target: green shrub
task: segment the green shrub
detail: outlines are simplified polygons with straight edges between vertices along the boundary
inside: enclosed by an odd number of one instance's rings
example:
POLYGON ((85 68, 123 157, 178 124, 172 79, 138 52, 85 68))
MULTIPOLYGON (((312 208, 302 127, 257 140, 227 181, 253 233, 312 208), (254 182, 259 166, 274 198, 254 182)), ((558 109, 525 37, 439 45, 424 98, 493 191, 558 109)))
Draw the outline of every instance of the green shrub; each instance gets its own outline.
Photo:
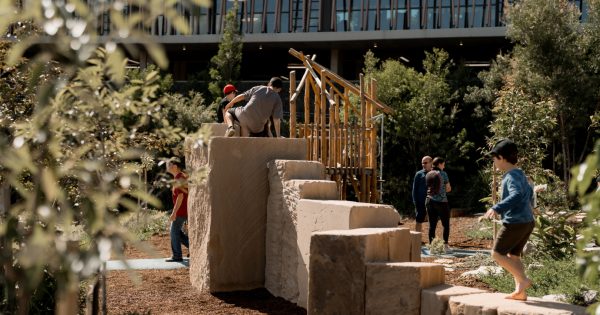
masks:
MULTIPOLYGON (((533 285, 528 291, 529 295, 539 297, 550 294, 565 294, 567 302, 579 305, 585 305, 583 297, 583 293, 587 290, 598 290, 600 287, 598 284, 582 283, 578 275, 574 259, 562 259, 558 260, 549 256, 538 259, 528 256, 523 261, 526 268, 526 275, 533 281, 533 285)), ((500 275, 483 276, 481 280, 500 292, 509 293, 514 291, 514 280, 510 273, 505 272, 500 275)))
POLYGON ((157 234, 166 233, 169 228, 169 215, 166 211, 148 210, 140 211, 136 214, 128 213, 122 215, 120 219, 121 223, 133 234, 136 235, 139 240, 146 240, 151 236, 157 234))

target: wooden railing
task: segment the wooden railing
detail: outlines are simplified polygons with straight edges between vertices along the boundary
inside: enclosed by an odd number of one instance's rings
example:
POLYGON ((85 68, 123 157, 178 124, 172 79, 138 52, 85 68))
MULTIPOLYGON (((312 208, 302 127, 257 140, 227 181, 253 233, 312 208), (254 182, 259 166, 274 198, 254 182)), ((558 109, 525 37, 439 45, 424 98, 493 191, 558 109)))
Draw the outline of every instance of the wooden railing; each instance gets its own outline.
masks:
POLYGON ((324 164, 328 173, 338 184, 341 199, 348 199, 348 186, 352 186, 357 200, 364 202, 378 202, 377 181, 377 129, 375 116, 380 112, 393 113, 392 109, 376 100, 376 80, 371 80, 367 83, 361 73, 358 87, 319 64, 311 57, 291 48, 289 53, 301 61, 305 71, 299 83, 297 83, 295 70, 290 72, 290 138, 302 137, 307 139, 307 159, 318 161, 324 164), (304 111, 304 122, 296 122, 298 98, 303 97, 304 111))

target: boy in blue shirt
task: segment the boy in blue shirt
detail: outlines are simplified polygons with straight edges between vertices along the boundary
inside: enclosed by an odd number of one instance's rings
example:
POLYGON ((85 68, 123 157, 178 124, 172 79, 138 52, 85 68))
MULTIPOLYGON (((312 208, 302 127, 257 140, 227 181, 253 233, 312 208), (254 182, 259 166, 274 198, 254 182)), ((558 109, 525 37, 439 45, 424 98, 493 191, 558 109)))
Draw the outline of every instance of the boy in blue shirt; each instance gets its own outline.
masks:
POLYGON ((498 264, 511 273, 515 281, 515 291, 508 295, 506 299, 527 300, 526 289, 532 285, 532 281, 527 277, 520 256, 527 241, 535 226, 532 207, 533 201, 533 190, 524 172, 516 167, 518 152, 517 145, 510 140, 505 139, 496 143, 490 153, 492 157, 495 168, 505 173, 502 180, 502 196, 501 201, 489 209, 483 217, 491 220, 495 214, 500 214, 503 226, 500 230, 496 239, 492 253, 492 257, 498 264))

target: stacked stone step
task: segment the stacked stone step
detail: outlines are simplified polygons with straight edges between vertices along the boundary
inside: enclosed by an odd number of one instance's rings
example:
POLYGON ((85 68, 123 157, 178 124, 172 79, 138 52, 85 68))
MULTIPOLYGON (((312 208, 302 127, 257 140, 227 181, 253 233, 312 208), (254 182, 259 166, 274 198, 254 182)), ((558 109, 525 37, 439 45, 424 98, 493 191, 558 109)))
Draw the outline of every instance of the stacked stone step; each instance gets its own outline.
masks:
MULTIPOLYGON (((334 229, 352 229, 366 227, 397 227, 399 214, 390 206, 336 200, 339 193, 335 182, 325 180, 325 169, 320 162, 276 160, 269 164, 269 181, 270 191, 267 217, 265 287, 274 295, 296 303, 305 308, 307 307, 309 258, 310 250, 310 237, 313 232, 334 229)), ((408 229, 402 229, 402 233, 398 234, 397 247, 393 249, 396 261, 409 261, 411 257, 411 236, 408 229)), ((419 255, 413 259, 420 259, 420 249, 419 255)))
POLYGON ((269 171, 266 164, 277 159, 304 159, 306 155, 306 143, 304 139, 246 138, 227 138, 216 136, 207 141, 186 137, 186 165, 189 172, 203 171, 206 175, 204 181, 192 181, 189 186, 188 213, 191 252, 190 267, 190 279, 193 286, 201 291, 219 292, 263 288, 265 281, 265 244, 267 207, 269 192, 269 171))
POLYGON ((491 293, 475 288, 443 284, 422 290, 421 297, 421 314, 434 315, 453 315, 476 314, 512 315, 516 314, 523 315, 568 315, 585 314, 585 307, 544 300, 530 296, 527 301, 518 301, 505 299, 506 294, 498 293, 491 293))
POLYGON ((296 275, 298 250, 296 229, 297 221, 297 203, 301 198, 318 199, 336 199, 338 195, 337 184, 333 181, 325 180, 325 168, 321 163, 313 161, 275 160, 268 163, 269 175, 269 192, 267 211, 266 252, 265 277, 265 286, 273 295, 278 296, 290 301, 296 302, 298 298, 297 279, 296 275))
POLYGON ((395 250, 403 239, 405 248, 410 235, 406 229, 396 228, 363 228, 347 230, 334 230, 312 233, 310 251, 308 314, 398 314, 419 315, 421 306, 421 290, 444 283, 444 267, 438 264, 418 262, 395 262, 395 250))

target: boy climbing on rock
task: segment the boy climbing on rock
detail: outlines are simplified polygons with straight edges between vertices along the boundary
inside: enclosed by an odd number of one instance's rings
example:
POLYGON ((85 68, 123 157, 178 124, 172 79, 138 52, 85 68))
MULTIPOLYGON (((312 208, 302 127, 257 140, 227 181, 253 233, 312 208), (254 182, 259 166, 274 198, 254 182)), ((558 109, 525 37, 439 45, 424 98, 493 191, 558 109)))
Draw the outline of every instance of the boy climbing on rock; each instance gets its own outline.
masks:
POLYGON ((518 152, 517 145, 510 140, 504 139, 496 143, 490 153, 492 157, 495 168, 505 173, 502 180, 502 196, 501 201, 486 212, 483 218, 492 219, 496 213, 501 214, 502 226, 495 241, 491 257, 502 267, 513 275, 515 283, 515 291, 508 295, 506 299, 527 300, 526 289, 532 285, 532 281, 526 276, 523 264, 520 257, 526 243, 535 226, 532 207, 533 201, 533 190, 529 183, 525 174, 520 168, 516 167, 518 152))

